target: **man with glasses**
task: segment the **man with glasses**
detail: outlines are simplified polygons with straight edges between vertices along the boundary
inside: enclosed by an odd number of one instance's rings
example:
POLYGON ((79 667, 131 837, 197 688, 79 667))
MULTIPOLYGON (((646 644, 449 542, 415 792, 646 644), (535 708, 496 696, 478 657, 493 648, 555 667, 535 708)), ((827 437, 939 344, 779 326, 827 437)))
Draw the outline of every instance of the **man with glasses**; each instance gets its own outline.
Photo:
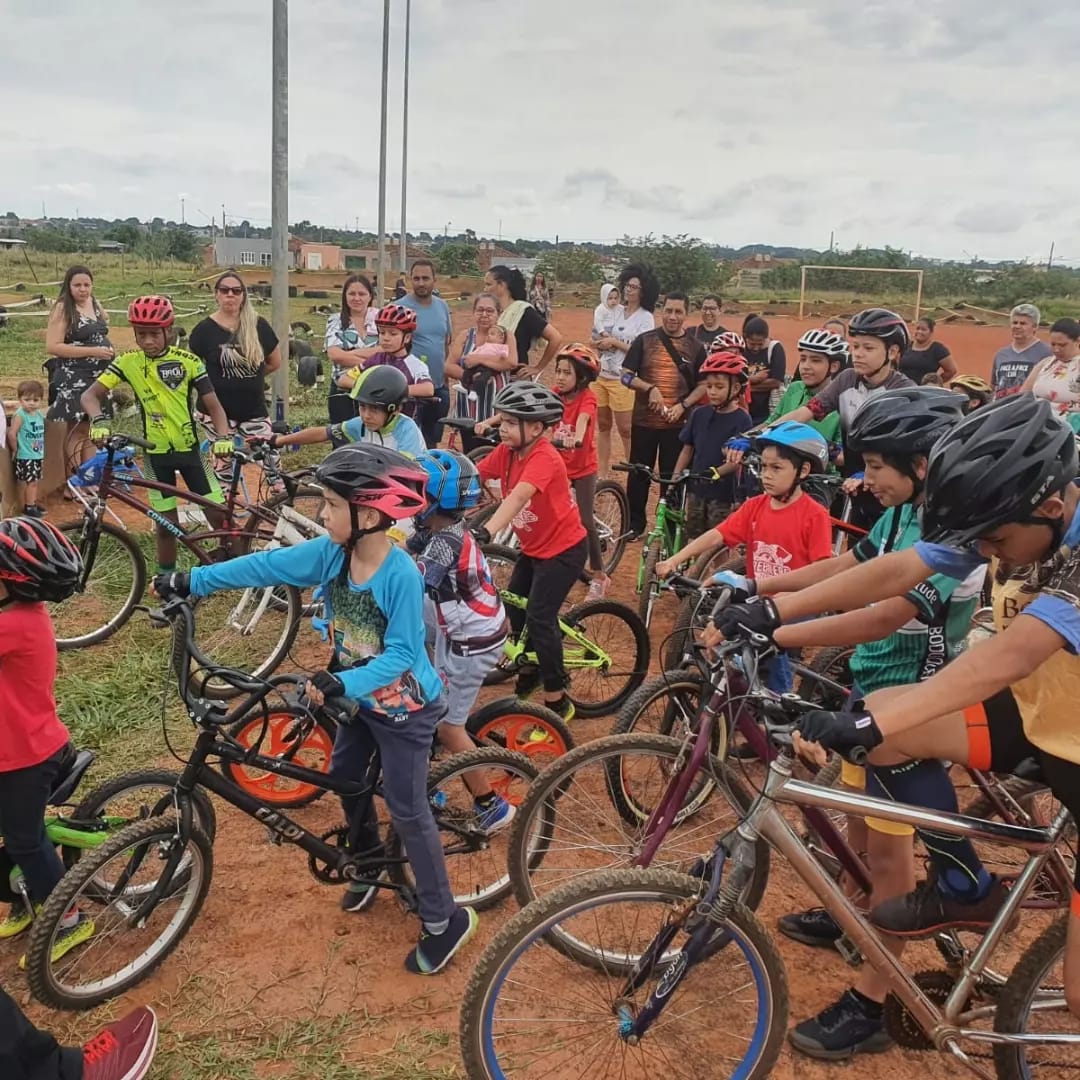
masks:
POLYGON ((713 343, 718 336, 726 332, 725 327, 720 324, 721 306, 721 301, 719 296, 715 294, 707 294, 703 299, 701 305, 701 323, 691 329, 691 333, 700 343, 707 353, 712 350, 713 343))
POLYGON ((411 349, 414 355, 426 362, 435 390, 433 398, 419 404, 416 418, 428 447, 437 446, 442 434, 441 420, 446 416, 449 408, 449 392, 445 377, 445 364, 452 337, 451 313, 446 302, 434 294, 436 277, 434 265, 428 258, 414 260, 410 271, 412 291, 397 300, 398 305, 416 312, 417 328, 413 336, 411 349))

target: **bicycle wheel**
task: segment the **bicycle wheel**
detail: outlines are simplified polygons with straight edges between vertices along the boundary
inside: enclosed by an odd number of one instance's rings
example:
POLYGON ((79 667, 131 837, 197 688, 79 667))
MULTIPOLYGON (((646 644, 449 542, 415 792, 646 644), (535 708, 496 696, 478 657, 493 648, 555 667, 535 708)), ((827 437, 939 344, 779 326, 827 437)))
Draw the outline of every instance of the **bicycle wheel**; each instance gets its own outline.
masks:
MULTIPOLYGON (((1080 1039, 1080 1021, 1070 1010, 1065 998, 1064 958, 1068 918, 1063 918, 1047 928, 1025 952, 1013 970, 998 1000, 994 1018, 994 1030, 999 1033, 1038 1035, 1067 1035, 1080 1039)), ((1080 1042, 1055 1045, 998 1045, 993 1048, 999 1080, 1030 1080, 1037 1077, 1056 1080, 1080 1070, 1080 1042)))
POLYGON ((594 518, 599 538, 604 572, 610 575, 614 573, 625 551, 627 534, 629 530, 629 509, 624 487, 615 481, 601 481, 596 486, 594 501, 594 518))
POLYGON ((579 717, 595 717, 608 715, 620 707, 644 680, 649 668, 651 648, 647 628, 631 609, 614 600, 586 601, 559 617, 563 640, 563 660, 570 682, 567 694, 579 717))
POLYGON ((492 544, 482 545, 482 550, 488 562, 494 585, 499 591, 507 591, 509 584, 510 578, 519 553, 516 549, 504 545, 492 544))
POLYGON ((550 763, 574 748, 574 740, 567 725, 560 716, 544 706, 514 697, 508 697, 491 702, 473 711, 467 719, 466 730, 477 743, 502 747, 526 755, 541 771, 550 763))
MULTIPOLYGON (((672 631, 667 640, 664 662, 665 669, 673 669, 681 667, 690 644, 699 640, 712 608, 711 604, 703 603, 701 594, 691 594, 683 598, 672 631)), ((715 573, 724 570, 742 574, 745 568, 745 560, 743 556, 735 554, 728 547, 721 547, 716 553, 704 555, 695 563, 688 576, 707 583, 715 573), (719 555, 725 555, 721 561, 719 555)))
POLYGON ((644 566, 641 589, 638 595, 638 614, 647 628, 649 625, 659 586, 655 567, 661 559, 662 549, 662 539, 658 536, 651 540, 644 554, 644 566))
MULTIPOLYGON (((428 782, 429 798, 442 839, 450 885, 457 903, 482 910, 493 906, 510 893, 511 887, 507 866, 508 831, 504 830, 491 835, 485 834, 477 819, 477 810, 465 777, 473 772, 486 779, 491 788, 517 809, 538 771, 525 755, 495 747, 482 747, 451 756, 433 767, 428 782)), ((395 883, 413 888, 415 884, 409 863, 388 863, 388 874, 395 883)), ((388 855, 393 859, 401 858, 405 849, 396 833, 392 831, 387 846, 388 855)))
MULTIPOLYGON (((600 738, 555 761, 534 783, 516 815, 510 834, 509 867, 516 899, 522 906, 566 883, 597 871, 633 866, 642 855, 646 823, 663 798, 679 764, 682 740, 653 735, 635 734, 600 738)), ((740 780, 715 756, 703 762, 650 865, 687 872, 718 837, 736 826, 750 804, 750 796, 740 780)), ((761 840, 756 847, 757 865, 741 901, 755 909, 765 889, 769 870, 768 844, 761 840)), ((575 944, 552 939, 553 946, 574 952, 575 944)))
MULTIPOLYGON (((689 669, 675 669, 650 679, 637 689, 620 710, 610 734, 658 734, 683 738, 692 728, 701 706, 706 681, 701 674, 689 669)), ((717 724, 713 733, 711 751, 722 756, 722 744, 726 739, 726 733, 721 724, 717 724)))
POLYGON ((716 549, 701 556, 695 561, 688 576, 700 581, 706 581, 717 572, 724 570, 739 574, 746 574, 746 560, 745 551, 743 547, 729 548, 724 544, 716 549))
POLYGON ((819 675, 845 688, 850 688, 853 680, 850 668, 850 662, 855 647, 847 646, 833 646, 819 649, 807 667, 808 673, 800 676, 799 693, 805 700, 818 703, 825 709, 842 710, 846 705, 848 695, 838 691, 832 686, 814 679, 812 673, 819 675))
POLYGON ((694 909, 702 887, 699 880, 663 870, 607 871, 570 884, 519 912, 485 949, 464 993, 459 1029, 461 1053, 471 1080, 617 1077, 627 1080, 652 1080, 659 1076, 693 1080, 706 1075, 761 1080, 771 1074, 783 1044, 788 1019, 788 990, 784 965, 769 935, 751 913, 737 905, 723 925, 725 945, 691 967, 672 990, 672 977, 683 972, 679 954, 699 917, 694 909), (602 942, 590 971, 545 945, 557 927, 566 936, 590 935, 602 942), (663 1010, 640 1038, 628 1039, 628 1027, 647 1002, 666 997, 663 1010), (669 940, 663 953, 632 980, 627 974, 662 937, 669 940))
MULTIPOLYGON (((282 759, 324 774, 329 774, 335 731, 334 725, 321 714, 314 717, 302 710, 283 707, 276 710, 266 718, 266 731, 259 752, 266 756, 282 759)), ((269 805, 284 808, 295 808, 309 804, 326 794, 325 790, 314 785, 252 766, 222 760, 218 766, 225 777, 250 795, 269 805)), ((228 734, 246 748, 254 747, 263 733, 264 717, 257 712, 239 720, 228 728, 228 734)))
POLYGON ((56 1008, 80 1010, 94 1007, 142 982, 182 940, 198 915, 210 886, 213 866, 212 843, 196 828, 186 839, 179 838, 179 824, 174 813, 134 823, 119 832, 94 852, 88 853, 64 876, 32 924, 27 952, 27 973, 32 992, 39 1001, 56 1008), (54 961, 53 948, 64 933, 63 922, 73 907, 92 922, 93 933, 87 940, 54 961), (174 875, 155 906, 133 923, 132 917, 159 883, 165 862, 180 844, 181 871, 174 875), (115 882, 111 888, 102 888, 102 882, 115 882))
POLYGON ((79 550, 84 560, 83 582, 80 589, 69 599, 48 605, 56 634, 58 650, 65 651, 97 644, 109 638, 129 620, 146 587, 146 563, 136 541, 128 532, 107 522, 100 522, 91 527, 85 519, 57 526, 79 550))

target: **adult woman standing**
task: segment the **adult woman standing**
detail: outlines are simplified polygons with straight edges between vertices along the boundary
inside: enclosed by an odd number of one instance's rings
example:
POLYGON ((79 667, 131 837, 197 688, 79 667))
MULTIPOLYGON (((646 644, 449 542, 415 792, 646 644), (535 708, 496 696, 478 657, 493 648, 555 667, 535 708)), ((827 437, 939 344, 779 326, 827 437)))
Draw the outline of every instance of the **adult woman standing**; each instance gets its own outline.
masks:
POLYGON ((529 301, 541 316, 546 320, 550 318, 552 306, 552 298, 551 293, 547 286, 545 277, 542 272, 537 271, 533 276, 528 295, 529 301))
POLYGON ((538 365, 532 374, 537 377, 552 361, 563 341, 561 333, 527 301, 525 279, 520 270, 502 265, 495 265, 485 274, 484 289, 495 296, 499 304, 500 312, 499 324, 514 336, 518 360, 521 365, 528 365, 529 351, 534 340, 542 338, 546 343, 546 347, 538 365))
POLYGON ((948 383, 957 374, 957 366, 948 349, 943 343, 934 340, 935 320, 926 316, 918 320, 914 327, 912 344, 900 359, 899 370, 917 385, 921 385, 925 376, 935 373, 940 375, 944 383, 948 383))
POLYGON ((1035 364, 1021 388, 1021 392, 1030 392, 1037 398, 1048 400, 1075 431, 1080 431, 1080 323, 1070 318, 1056 320, 1050 330, 1049 343, 1054 355, 1035 364))
POLYGON ((655 328, 654 310, 659 294, 659 282, 648 268, 631 263, 622 270, 617 280, 617 290, 623 299, 611 330, 593 343, 600 352, 601 373, 592 386, 598 402, 597 427, 598 475, 602 478, 608 475, 611 452, 611 433, 614 424, 623 443, 623 459, 629 459, 632 421, 636 397, 634 391, 623 384, 622 379, 625 358, 635 340, 642 334, 655 328))
POLYGON ((329 419, 332 424, 345 422, 356 414, 355 402, 347 392, 338 387, 337 380, 345 370, 359 365, 378 351, 378 332, 375 322, 377 310, 372 304, 375 289, 363 274, 350 274, 343 283, 340 313, 331 315, 326 322, 325 349, 332 366, 328 405, 329 419))
MULTIPOLYGON (((507 334, 508 357, 502 359, 484 352, 478 352, 489 340, 489 332, 497 325, 500 312, 499 302, 493 294, 485 292, 475 297, 473 309, 473 325, 462 330, 453 341, 445 369, 446 375, 457 380, 451 391, 450 415, 454 417, 469 418, 478 422, 491 418, 493 396, 514 379, 514 374, 519 366, 514 335, 507 334), (481 379, 482 389, 476 390, 475 399, 470 399, 469 390, 461 381, 468 371, 483 367, 490 373, 489 377, 481 379)), ((467 454, 481 443, 470 432, 462 432, 462 443, 467 454)))
POLYGON ((265 376, 280 367, 281 353, 278 338, 267 321, 255 313, 243 281, 235 271, 230 270, 219 276, 214 287, 217 310, 197 324, 188 338, 189 349, 202 359, 232 429, 244 435, 263 435, 269 433, 269 418, 265 396, 265 376))
POLYGON ((114 357, 115 351, 108 337, 108 318, 93 294, 93 275, 87 267, 75 264, 66 271, 57 300, 51 310, 46 331, 46 340, 49 407, 47 419, 66 422, 67 430, 65 456, 70 470, 93 455, 96 449, 89 439, 89 422, 80 405, 81 395, 92 385, 114 357))

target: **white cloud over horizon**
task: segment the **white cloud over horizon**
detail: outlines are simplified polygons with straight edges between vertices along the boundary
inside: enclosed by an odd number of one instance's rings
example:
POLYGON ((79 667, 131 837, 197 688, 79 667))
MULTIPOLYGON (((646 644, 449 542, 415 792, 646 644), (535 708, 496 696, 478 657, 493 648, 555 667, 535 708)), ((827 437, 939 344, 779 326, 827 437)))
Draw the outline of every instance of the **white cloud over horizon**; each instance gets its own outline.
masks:
MULTIPOLYGON (((832 230, 840 247, 895 245, 931 257, 1044 258, 1052 240, 1059 256, 1080 265, 1080 210, 1075 193, 1080 162, 1071 73, 1080 45, 1080 5, 1017 9, 1007 0, 914 0, 907 6, 875 0, 771 0, 746 8, 672 0, 663 5, 627 0, 618 6, 557 0, 413 0, 408 226, 411 232, 473 229, 483 235, 516 236, 609 241, 627 234, 688 232, 715 243, 827 246, 832 230)), ((0 81, 0 211, 68 216, 179 218, 181 192, 193 224, 208 214, 263 224, 270 218, 270 0, 111 1, 108 5, 0 0, 6 41, 0 81)), ((290 221, 374 229, 377 219, 378 126, 382 4, 344 0, 292 0, 290 7, 290 221)), ((393 0, 387 226, 399 228, 402 0, 393 0)))

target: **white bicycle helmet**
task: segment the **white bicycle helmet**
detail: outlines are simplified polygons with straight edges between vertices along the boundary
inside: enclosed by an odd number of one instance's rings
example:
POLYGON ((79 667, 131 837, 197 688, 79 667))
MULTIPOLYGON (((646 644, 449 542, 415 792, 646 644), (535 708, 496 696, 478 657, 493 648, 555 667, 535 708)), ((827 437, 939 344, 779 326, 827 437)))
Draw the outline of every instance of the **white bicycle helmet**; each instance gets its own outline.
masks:
POLYGON ((820 328, 816 328, 807 331, 800 337, 797 350, 820 354, 832 359, 843 359, 848 353, 847 341, 833 332, 820 328))

